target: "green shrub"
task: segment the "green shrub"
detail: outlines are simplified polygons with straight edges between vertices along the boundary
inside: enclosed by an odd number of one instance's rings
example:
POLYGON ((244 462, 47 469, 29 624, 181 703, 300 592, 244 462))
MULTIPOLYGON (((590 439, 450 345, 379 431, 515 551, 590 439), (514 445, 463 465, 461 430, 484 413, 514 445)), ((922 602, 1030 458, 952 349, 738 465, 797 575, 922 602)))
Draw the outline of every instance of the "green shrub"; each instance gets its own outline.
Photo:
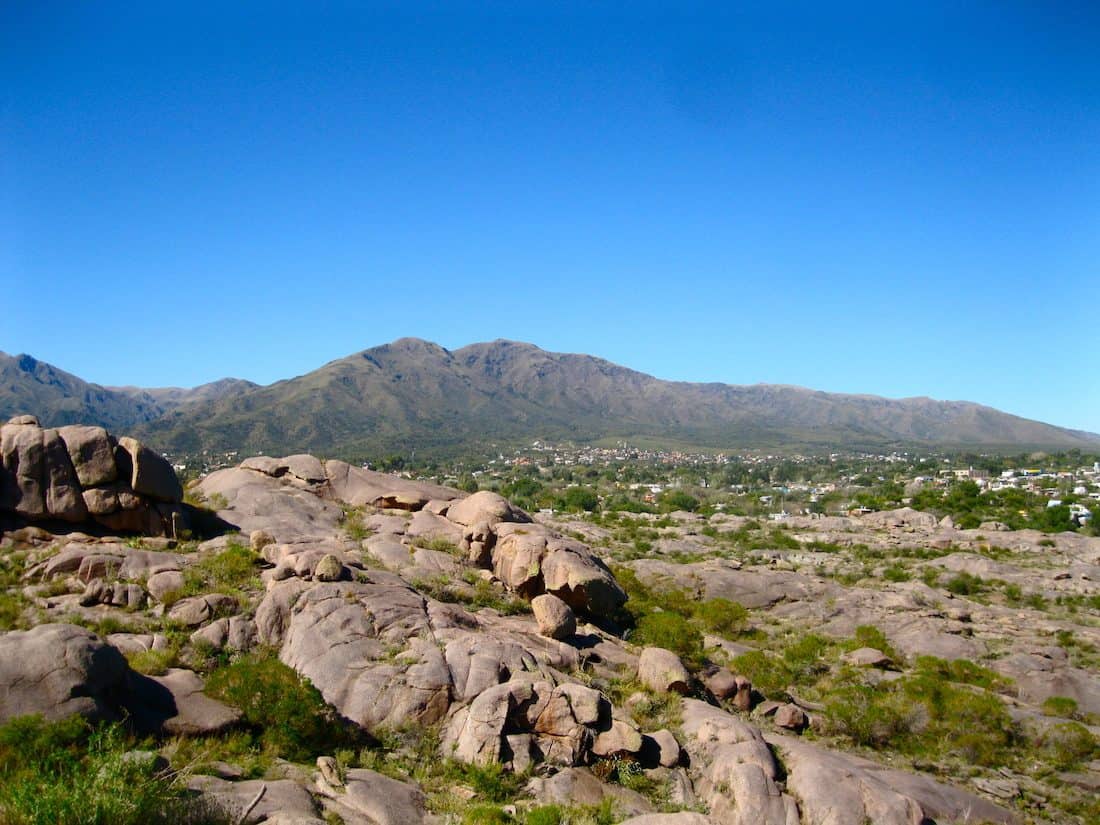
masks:
POLYGON ((471 807, 463 813, 461 821, 462 825, 508 825, 516 820, 505 812, 499 806, 483 804, 479 804, 471 807))
POLYGON ((1052 696, 1043 701, 1042 707, 1045 714, 1052 716, 1056 716, 1068 718, 1074 718, 1078 711, 1078 703, 1072 697, 1058 696, 1052 696))
POLYGON ((974 685, 988 690, 1006 692, 1012 687, 1012 681, 999 673, 964 659, 947 660, 932 656, 918 656, 915 663, 917 673, 942 679, 952 682, 974 685))
POLYGON ((866 647, 874 648, 884 653, 896 662, 900 657, 883 632, 878 628, 872 625, 861 625, 856 627, 852 640, 844 646, 850 650, 866 647))
POLYGON ((665 648, 674 652, 687 662, 698 663, 702 658, 702 633, 680 614, 669 611, 662 611, 646 615, 639 619, 630 641, 639 645, 665 648))
POLYGON ((949 579, 945 586, 948 591, 956 595, 976 595, 987 589, 987 584, 979 577, 965 572, 961 572, 949 579))
POLYGON ((29 605, 28 601, 19 590, 9 590, 0 593, 0 631, 23 629, 26 625, 24 618, 24 612, 29 605))
POLYGON ((742 675, 749 679, 755 688, 766 695, 772 695, 783 689, 790 684, 789 672, 781 660, 760 650, 752 650, 734 657, 729 667, 734 672, 742 675))
POLYGON ((599 500, 595 491, 585 487, 572 487, 567 489, 559 502, 559 509, 568 512, 591 512, 599 509, 599 500))
POLYGON ((127 757, 133 746, 119 725, 110 725, 96 729, 77 717, 49 724, 40 717, 21 717, 0 727, 0 822, 10 825, 213 825, 232 821, 226 813, 213 810, 187 795, 182 776, 156 774, 152 761, 127 757))
POLYGON ((343 527, 348 537, 356 541, 360 541, 370 536, 372 531, 365 526, 364 519, 364 510, 360 507, 345 506, 343 512, 343 527))
POLYGON ((307 761, 341 747, 356 747, 363 744, 364 737, 355 726, 344 721, 310 683, 267 651, 250 654, 211 674, 207 682, 207 693, 240 709, 247 724, 251 726, 265 748, 293 761, 307 761))
POLYGON ((922 758, 942 759, 952 755, 959 755, 968 763, 990 766, 1003 764, 1011 758, 1020 735, 1002 701, 994 695, 946 682, 937 676, 918 674, 876 686, 849 685, 832 692, 828 697, 825 716, 834 732, 847 737, 858 744, 878 749, 888 748, 922 758))
POLYGON ((1073 770, 1100 755, 1100 742, 1085 726, 1075 722, 1065 722, 1051 726, 1038 737, 1037 744, 1045 760, 1058 770, 1073 770))
MULTIPOLYGON (((258 575, 259 555, 247 547, 235 542, 230 542, 223 551, 202 557, 184 570, 184 584, 182 590, 173 595, 178 598, 217 592, 240 597, 243 589, 258 589, 262 586, 258 575)), ((166 604, 175 599, 166 599, 166 604)))
POLYGON ((722 598, 714 598, 697 603, 693 613, 707 631, 725 636, 734 636, 745 628, 748 615, 747 609, 741 604, 722 598))
POLYGON ((893 564, 885 568, 883 572, 883 578, 892 582, 902 582, 909 581, 912 577, 910 573, 903 567, 897 564, 893 564))
POLYGON ((699 508, 700 502, 692 496, 682 491, 677 490, 662 493, 659 499, 659 505, 662 512, 686 511, 693 512, 699 508))
POLYGON ((836 691, 826 704, 826 718, 834 731, 846 736, 857 744, 875 749, 897 744, 899 739, 910 734, 917 721, 912 714, 912 708, 905 705, 902 696, 881 693, 870 685, 851 685, 836 691))
POLYGON ((524 820, 524 825, 563 825, 564 812, 558 805, 548 805, 532 809, 527 814, 524 820))

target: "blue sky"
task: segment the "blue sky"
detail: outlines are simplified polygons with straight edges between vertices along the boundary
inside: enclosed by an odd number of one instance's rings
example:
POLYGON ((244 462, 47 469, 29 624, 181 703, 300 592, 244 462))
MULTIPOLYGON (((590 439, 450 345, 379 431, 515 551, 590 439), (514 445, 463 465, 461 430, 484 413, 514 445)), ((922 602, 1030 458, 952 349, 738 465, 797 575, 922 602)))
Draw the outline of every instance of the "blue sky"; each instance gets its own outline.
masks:
POLYGON ((1100 431, 1097 311, 1100 304, 1100 10, 1094 3, 732 4, 72 3, 8 0, 0 10, 0 350, 30 354, 104 384, 192 385, 230 374, 264 383, 307 372, 326 361, 407 335, 453 347, 499 337, 529 341, 551 350, 591 353, 669 379, 797 384, 833 391, 972 400, 1061 425, 1100 431))

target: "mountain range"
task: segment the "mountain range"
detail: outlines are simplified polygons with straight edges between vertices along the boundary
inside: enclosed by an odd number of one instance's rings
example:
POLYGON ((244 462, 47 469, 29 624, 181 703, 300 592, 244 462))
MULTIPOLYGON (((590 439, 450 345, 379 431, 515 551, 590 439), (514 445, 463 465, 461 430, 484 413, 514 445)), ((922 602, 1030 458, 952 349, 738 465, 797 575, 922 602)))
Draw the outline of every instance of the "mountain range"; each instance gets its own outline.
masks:
POLYGON ((642 444, 719 449, 764 448, 853 448, 916 447, 1010 449, 1100 449, 1100 435, 1057 427, 968 402, 827 393, 793 386, 758 384, 749 386, 665 381, 589 355, 550 353, 530 344, 501 340, 450 350, 424 340, 405 338, 336 360, 304 375, 263 386, 231 377, 193 388, 99 387, 27 355, 0 355, 0 417, 32 412, 46 425, 96 423, 111 428, 129 428, 163 451, 194 453, 204 449, 284 454, 303 451, 354 458, 419 449, 426 453, 478 452, 489 447, 533 440, 589 442, 623 439, 642 444))

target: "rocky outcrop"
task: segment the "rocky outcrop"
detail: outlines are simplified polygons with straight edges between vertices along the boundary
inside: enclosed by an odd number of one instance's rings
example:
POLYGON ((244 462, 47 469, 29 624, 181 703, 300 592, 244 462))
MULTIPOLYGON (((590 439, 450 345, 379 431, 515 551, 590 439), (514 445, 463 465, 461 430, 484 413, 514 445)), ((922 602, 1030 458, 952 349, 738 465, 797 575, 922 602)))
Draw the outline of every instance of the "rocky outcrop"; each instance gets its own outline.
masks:
POLYGON ((550 592, 578 614, 601 621, 611 621, 627 597, 604 562, 588 546, 537 523, 498 494, 486 491, 468 495, 453 489, 359 468, 334 459, 322 463, 311 456, 293 456, 281 459, 262 457, 250 458, 237 467, 211 473, 196 486, 196 492, 218 505, 218 517, 245 533, 263 531, 265 542, 303 547, 341 537, 344 514, 338 503, 350 507, 368 506, 414 512, 410 522, 393 515, 377 515, 370 524, 378 532, 366 548, 389 566, 400 568, 411 566, 438 567, 442 559, 431 559, 421 551, 415 559, 398 547, 401 537, 437 539, 456 544, 472 564, 490 571, 508 589, 528 600, 550 592), (398 538, 382 546, 387 534, 398 538))
MULTIPOLYGON (((568 766, 584 764, 600 731, 612 729, 611 706, 607 698, 597 691, 582 685, 570 683, 556 685, 550 682, 514 679, 484 691, 467 706, 460 707, 449 717, 444 736, 444 748, 450 748, 455 758, 478 765, 499 762, 528 765, 533 761, 568 766)), ((639 737, 633 752, 640 750, 641 742, 639 737)))
POLYGON ((344 716, 369 730, 413 720, 426 725, 444 719, 454 702, 470 702, 489 688, 526 672, 534 679, 553 682, 555 671, 572 669, 579 662, 576 651, 562 643, 542 638, 533 632, 499 632, 490 622, 454 607, 427 600, 395 574, 371 570, 360 573, 357 582, 308 583, 296 578, 273 584, 256 615, 259 642, 279 647, 281 659, 307 677, 344 716))
POLYGON ((95 524, 100 530, 172 537, 189 527, 190 520, 182 504, 183 492, 172 466, 162 457, 135 440, 126 436, 116 439, 100 427, 76 426, 42 429, 33 417, 21 416, 0 427, 0 512, 7 512, 31 523, 63 522, 76 525, 95 524))

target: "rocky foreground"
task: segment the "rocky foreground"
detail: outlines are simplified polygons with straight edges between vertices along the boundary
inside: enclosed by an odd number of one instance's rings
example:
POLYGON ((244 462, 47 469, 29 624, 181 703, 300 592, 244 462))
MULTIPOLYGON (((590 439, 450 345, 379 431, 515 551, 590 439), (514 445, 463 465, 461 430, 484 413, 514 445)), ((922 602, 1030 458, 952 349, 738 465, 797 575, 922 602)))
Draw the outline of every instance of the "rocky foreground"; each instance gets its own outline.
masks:
MULTIPOLYGON (((1100 539, 959 529, 909 510, 859 519, 806 519, 777 532, 741 519, 685 515, 613 524, 530 516, 493 492, 466 493, 304 455, 254 458, 203 478, 183 496, 144 446, 91 428, 43 429, 23 418, 0 429, 0 503, 6 531, 0 545, 8 586, 0 611, 9 629, 0 635, 0 723, 28 715, 124 721, 159 770, 186 780, 189 795, 230 821, 284 823, 627 822, 639 825, 1088 822, 1100 780, 1095 723, 1100 716, 1099 623, 1093 604, 1100 580, 1100 539), (889 734, 861 736, 835 698, 867 696, 866 690, 956 682, 955 693, 991 702, 1015 731, 996 752, 979 751, 962 729, 931 753, 893 747, 889 734), (225 688, 239 661, 287 666, 319 691, 335 720, 331 749, 251 747, 267 737, 253 707, 281 700, 225 688), (644 595, 669 619, 673 594, 691 604, 744 605, 745 622, 708 625, 700 650, 654 644, 631 609, 644 595), (1080 729, 1072 755, 1039 763, 1035 754, 1069 723, 1080 729), (793 634, 814 633, 813 667, 796 673, 793 634), (949 663, 964 661, 982 678, 958 676, 949 663)), ((915 736, 932 723, 905 717, 915 736)))

